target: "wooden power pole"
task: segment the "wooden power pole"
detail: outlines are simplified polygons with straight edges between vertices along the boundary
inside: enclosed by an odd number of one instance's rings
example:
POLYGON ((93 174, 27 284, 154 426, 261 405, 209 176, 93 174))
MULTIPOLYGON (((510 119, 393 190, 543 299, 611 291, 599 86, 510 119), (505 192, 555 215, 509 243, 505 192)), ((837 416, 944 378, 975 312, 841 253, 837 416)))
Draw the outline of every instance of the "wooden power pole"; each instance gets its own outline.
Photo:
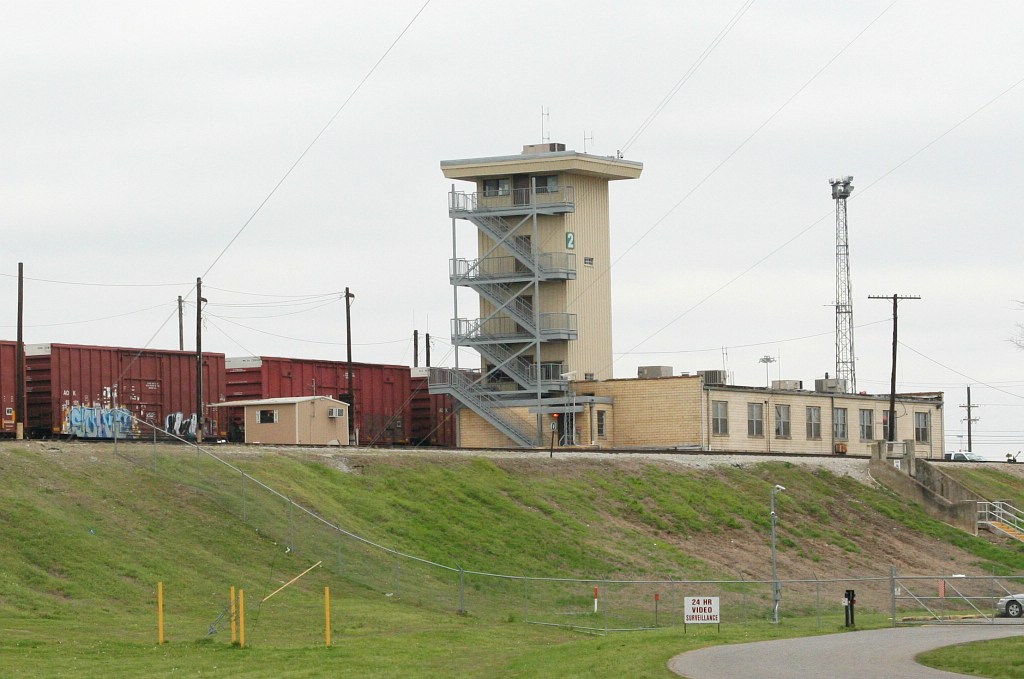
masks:
POLYGON ((889 410, 889 423, 887 440, 893 443, 896 429, 895 395, 896 387, 896 375, 898 332, 898 300, 919 300, 921 296, 910 296, 894 294, 890 296, 869 296, 869 299, 880 299, 891 300, 893 305, 893 322, 891 376, 889 410))

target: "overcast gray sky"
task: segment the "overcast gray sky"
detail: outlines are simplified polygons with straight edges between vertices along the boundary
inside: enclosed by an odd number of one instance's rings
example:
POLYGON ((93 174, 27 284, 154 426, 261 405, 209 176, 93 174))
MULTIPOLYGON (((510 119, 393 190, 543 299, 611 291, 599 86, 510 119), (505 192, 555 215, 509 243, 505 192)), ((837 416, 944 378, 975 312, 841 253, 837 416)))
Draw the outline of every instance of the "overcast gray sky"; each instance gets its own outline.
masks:
POLYGON ((4 2, 0 3, 0 298, 5 299, 0 338, 14 339, 17 262, 26 263, 26 341, 177 348, 176 296, 187 295, 186 348, 194 347, 194 281, 202 275, 208 304, 204 349, 228 354, 344 358, 344 306, 338 292, 352 288, 355 360, 412 365, 412 330, 433 335, 433 364, 453 364, 449 344, 451 227, 440 160, 518 153, 522 144, 542 141, 541 109, 550 111, 544 134, 569 148, 644 162, 642 178, 611 185, 615 376, 634 377, 638 365, 671 365, 678 372, 727 367, 739 384, 765 384, 764 355, 772 355, 771 378, 812 380, 834 370, 835 220, 828 178, 854 175, 849 221, 858 389, 888 392, 892 306, 867 295, 920 294, 900 307, 900 391, 946 391, 946 450, 965 447, 966 385, 973 385, 975 449, 993 458, 1024 448, 1024 355, 1008 341, 1023 318, 1021 282, 1024 83, 1024 3, 890 0, 856 2, 452 2, 248 2, 4 2), (264 200, 340 107, 340 113, 261 209, 264 200))

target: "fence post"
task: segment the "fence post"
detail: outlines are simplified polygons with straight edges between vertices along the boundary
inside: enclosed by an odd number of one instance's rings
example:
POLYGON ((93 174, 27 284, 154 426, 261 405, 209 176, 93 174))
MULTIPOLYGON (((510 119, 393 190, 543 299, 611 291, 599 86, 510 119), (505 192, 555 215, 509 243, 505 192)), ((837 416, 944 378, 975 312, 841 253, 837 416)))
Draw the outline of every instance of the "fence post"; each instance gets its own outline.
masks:
POLYGON ((290 542, 289 547, 290 551, 296 552, 297 548, 295 538, 294 505, 294 502, 288 499, 289 513, 290 542))
POLYGON ((529 610, 528 587, 528 579, 523 575, 524 597, 524 623, 529 623, 529 610))
POLYGON ((338 534, 338 575, 341 576, 341 542, 342 536, 340 532, 338 534))
POLYGON ((896 578, 896 568, 894 564, 890 568, 890 587, 891 601, 892 623, 892 627, 895 629, 897 622, 896 578))
POLYGON ((464 570, 460 564, 459 569, 459 615, 466 615, 465 605, 464 574, 464 570))
POLYGON ((400 599, 400 558, 396 550, 395 556, 394 571, 394 586, 393 588, 395 599, 400 599))
POLYGON ((816 607, 817 629, 821 629, 820 586, 820 582, 815 572, 814 576, 816 584, 816 607))
POLYGON ((242 471, 241 484, 242 506, 242 521, 247 523, 247 510, 246 487, 246 474, 242 471))

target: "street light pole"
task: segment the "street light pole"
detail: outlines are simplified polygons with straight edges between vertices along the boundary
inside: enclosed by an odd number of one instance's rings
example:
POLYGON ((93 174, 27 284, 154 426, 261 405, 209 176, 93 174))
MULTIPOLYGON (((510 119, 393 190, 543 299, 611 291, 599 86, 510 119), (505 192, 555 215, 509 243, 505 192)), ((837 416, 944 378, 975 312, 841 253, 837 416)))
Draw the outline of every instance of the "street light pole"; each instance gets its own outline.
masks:
POLYGON ((771 536, 771 563, 773 587, 773 614, 772 623, 776 625, 779 621, 778 613, 781 600, 781 588, 777 573, 776 546, 776 531, 777 515, 775 509, 775 496, 777 492, 785 491, 785 487, 777 484, 771 489, 770 502, 771 536))

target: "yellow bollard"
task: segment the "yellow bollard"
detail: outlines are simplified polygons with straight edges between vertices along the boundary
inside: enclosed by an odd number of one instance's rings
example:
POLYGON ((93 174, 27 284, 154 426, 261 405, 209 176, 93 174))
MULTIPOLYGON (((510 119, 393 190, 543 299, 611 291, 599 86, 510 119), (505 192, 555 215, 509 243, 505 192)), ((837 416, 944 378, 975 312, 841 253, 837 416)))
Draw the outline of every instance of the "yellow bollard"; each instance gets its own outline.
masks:
POLYGON ((164 645, 164 616, 163 593, 163 584, 162 581, 157 583, 158 615, 158 645, 164 645))
POLYGON ((243 649, 245 646, 245 619, 244 596, 244 589, 239 589, 238 594, 239 620, 239 644, 243 649))
POLYGON ((236 613, 236 601, 235 586, 230 586, 230 621, 231 643, 234 644, 237 640, 236 613))
POLYGON ((325 586, 324 590, 325 604, 325 637, 326 647, 331 647, 331 625, 330 602, 330 588, 325 586))

